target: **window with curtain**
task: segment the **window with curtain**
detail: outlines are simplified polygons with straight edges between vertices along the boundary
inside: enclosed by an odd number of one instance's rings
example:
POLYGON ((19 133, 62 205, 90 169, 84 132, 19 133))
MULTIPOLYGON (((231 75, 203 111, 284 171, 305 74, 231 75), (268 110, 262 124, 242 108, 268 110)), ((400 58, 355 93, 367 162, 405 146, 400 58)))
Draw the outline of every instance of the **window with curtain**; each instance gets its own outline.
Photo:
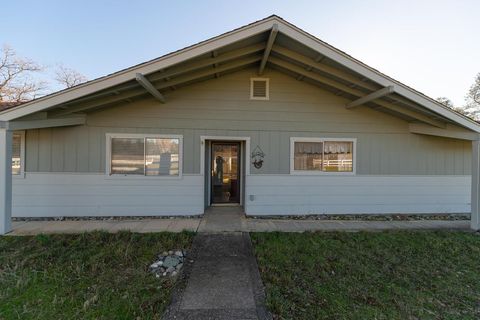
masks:
POLYGON ((21 158, 22 154, 22 150, 23 134, 21 133, 13 133, 12 154, 12 174, 15 175, 20 175, 22 172, 22 160, 21 158))
POLYGON ((180 176, 180 139, 176 138, 150 137, 146 136, 144 137, 111 137, 111 174, 130 175, 157 176, 180 176))
POLYGON ((335 172, 353 172, 353 151, 354 141, 342 141, 315 139, 315 141, 303 141, 300 139, 295 139, 293 142, 293 170, 298 171, 335 172))

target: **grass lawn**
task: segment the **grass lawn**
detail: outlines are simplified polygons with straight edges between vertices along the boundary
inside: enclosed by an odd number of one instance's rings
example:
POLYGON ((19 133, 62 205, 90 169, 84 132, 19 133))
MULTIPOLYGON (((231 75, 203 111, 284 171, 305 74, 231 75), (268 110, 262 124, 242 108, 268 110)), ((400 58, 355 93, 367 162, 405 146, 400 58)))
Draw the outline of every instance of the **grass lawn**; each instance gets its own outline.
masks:
POLYGON ((480 319, 480 235, 460 232, 398 232, 377 233, 259 233, 251 235, 267 295, 267 305, 277 319, 480 319))
POLYGON ((194 233, 167 233, 141 234, 125 232, 114 234, 95 232, 76 235, 42 235, 31 237, 0 237, 0 319, 137 319, 159 319, 168 303, 174 280, 170 279, 158 278, 148 272, 148 267, 159 252, 176 248, 189 248, 194 233))

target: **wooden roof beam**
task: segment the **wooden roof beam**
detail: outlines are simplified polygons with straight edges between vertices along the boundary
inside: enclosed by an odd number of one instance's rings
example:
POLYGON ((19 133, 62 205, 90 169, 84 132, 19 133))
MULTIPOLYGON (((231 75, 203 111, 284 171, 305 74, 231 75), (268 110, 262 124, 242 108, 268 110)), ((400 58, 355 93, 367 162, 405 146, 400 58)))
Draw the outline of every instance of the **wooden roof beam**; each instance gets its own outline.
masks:
POLYGON ((156 99, 162 103, 166 102, 165 98, 152 84, 147 78, 140 73, 136 73, 136 81, 156 99))
MULTIPOLYGON (((218 56, 218 52, 215 50, 213 51, 212 52, 212 58, 216 58, 218 56)), ((213 66, 215 68, 217 68, 218 64, 219 63, 214 63, 213 66)), ((218 78, 219 76, 219 74, 217 73, 215 73, 215 78, 218 78)))
POLYGON ((351 74, 333 67, 321 63, 324 57, 320 56, 319 55, 316 59, 312 59, 299 53, 276 44, 271 48, 274 52, 298 62, 307 66, 306 70, 310 71, 313 69, 320 71, 350 83, 354 84, 358 87, 374 91, 379 89, 379 86, 372 84, 368 83, 357 77, 351 74))
POLYGON ((388 86, 386 87, 378 90, 360 98, 351 102, 346 104, 346 108, 349 109, 353 108, 360 105, 367 103, 390 94, 394 92, 394 86, 388 86))
POLYGON ((76 116, 68 117, 58 118, 35 120, 26 120, 16 121, 18 120, 4 122, 0 121, 0 128, 5 128, 11 130, 24 130, 57 127, 74 126, 83 125, 86 123, 86 119, 85 115, 74 115, 76 116))
POLYGON ((258 75, 262 75, 271 52, 273 46, 277 35, 278 33, 278 26, 277 24, 273 24, 269 37, 267 41, 266 46, 263 57, 260 64, 258 72, 258 75))
POLYGON ((476 141, 480 139, 480 134, 476 133, 466 130, 462 128, 454 127, 448 124, 445 129, 438 128, 423 124, 417 123, 409 123, 409 131, 412 133, 426 135, 436 136, 457 139, 472 141, 476 141))

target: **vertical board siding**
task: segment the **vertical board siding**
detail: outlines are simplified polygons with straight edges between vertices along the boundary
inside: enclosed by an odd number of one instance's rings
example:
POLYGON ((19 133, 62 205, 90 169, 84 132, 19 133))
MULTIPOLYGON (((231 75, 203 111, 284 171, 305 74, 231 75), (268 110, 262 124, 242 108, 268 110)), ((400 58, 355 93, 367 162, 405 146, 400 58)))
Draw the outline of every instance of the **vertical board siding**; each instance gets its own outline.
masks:
POLYGON ((185 175, 180 179, 145 179, 113 178, 98 174, 46 173, 27 173, 25 179, 15 179, 13 183, 13 217, 20 217, 89 216, 158 216, 181 215, 197 215, 203 213, 203 177, 199 175, 185 175))
POLYGON ((246 205, 245 210, 248 215, 294 215, 317 214, 351 214, 374 213, 380 214, 397 213, 463 213, 470 212, 470 193, 471 177, 467 176, 341 176, 305 176, 283 175, 252 175, 247 177, 246 205))
POLYGON ((26 172, 64 172, 105 173, 105 134, 122 132, 164 134, 181 134, 184 138, 184 173, 189 174, 198 174, 200 169, 200 136, 250 136, 252 151, 258 145, 266 154, 264 165, 261 169, 251 168, 252 174, 289 174, 290 137, 336 137, 357 139, 357 175, 468 175, 471 171, 471 147, 469 143, 459 140, 410 134, 407 122, 389 115, 362 106, 348 111, 344 106, 347 101, 319 88, 272 70, 266 70, 265 77, 270 78, 270 101, 249 100, 250 77, 255 75, 257 69, 250 69, 179 89, 166 95, 167 103, 161 104, 151 98, 88 114, 86 126, 65 128, 53 128, 27 131, 26 172))

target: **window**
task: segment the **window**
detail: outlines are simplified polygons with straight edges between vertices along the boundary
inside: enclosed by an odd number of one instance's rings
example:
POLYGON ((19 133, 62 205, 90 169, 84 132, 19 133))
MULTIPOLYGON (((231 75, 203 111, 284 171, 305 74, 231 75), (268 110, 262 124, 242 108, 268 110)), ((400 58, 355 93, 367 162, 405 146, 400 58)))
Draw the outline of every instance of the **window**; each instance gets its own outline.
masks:
POLYGON ((13 134, 12 153, 12 174, 17 176, 21 175, 24 171, 23 165, 24 153, 24 132, 14 132, 13 134))
POLYGON ((354 167, 355 139, 341 139, 303 138, 291 138, 291 173, 354 173, 354 167))
POLYGON ((107 140, 109 153, 107 154, 108 164, 110 169, 109 174, 114 175, 151 176, 170 176, 177 177, 181 175, 181 160, 182 140, 181 136, 138 135, 136 134, 112 134, 107 136, 107 140))
POLYGON ((251 78, 250 89, 250 99, 255 100, 269 100, 269 79, 267 78, 251 78))

